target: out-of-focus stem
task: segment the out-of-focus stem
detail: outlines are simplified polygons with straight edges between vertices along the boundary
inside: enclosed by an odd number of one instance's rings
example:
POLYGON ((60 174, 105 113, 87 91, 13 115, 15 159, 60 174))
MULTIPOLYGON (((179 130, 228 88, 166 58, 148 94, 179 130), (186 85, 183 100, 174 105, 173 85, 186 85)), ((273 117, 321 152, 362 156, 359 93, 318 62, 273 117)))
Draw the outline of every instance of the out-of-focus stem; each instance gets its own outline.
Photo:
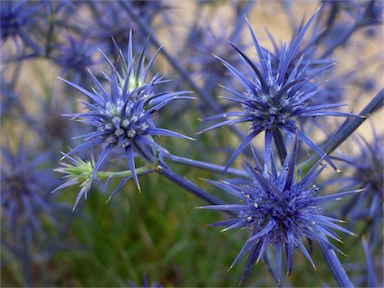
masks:
MULTIPOLYGON (((384 89, 382 89, 367 105, 359 114, 364 117, 358 118, 360 117, 347 118, 344 122, 338 129, 330 138, 326 144, 321 149, 328 155, 332 152, 344 142, 364 121, 373 113, 383 106, 384 96, 384 89)), ((313 154, 311 157, 299 165, 299 169, 305 174, 321 157, 317 154, 313 154)))

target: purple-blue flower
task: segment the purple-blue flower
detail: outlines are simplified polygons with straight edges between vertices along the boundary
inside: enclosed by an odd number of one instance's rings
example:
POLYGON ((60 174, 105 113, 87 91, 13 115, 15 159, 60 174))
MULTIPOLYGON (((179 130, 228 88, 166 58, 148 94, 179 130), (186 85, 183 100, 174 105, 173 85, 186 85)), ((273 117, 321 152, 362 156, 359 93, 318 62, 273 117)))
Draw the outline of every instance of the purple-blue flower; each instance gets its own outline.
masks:
POLYGON ((383 135, 378 135, 374 128, 373 130, 373 137, 372 141, 368 141, 362 137, 354 137, 359 149, 357 153, 353 156, 343 156, 341 160, 347 163, 346 170, 353 172, 348 176, 343 177, 344 182, 349 180, 348 187, 353 187, 364 188, 364 191, 354 196, 342 209, 342 216, 348 216, 351 224, 358 220, 362 220, 367 222, 368 231, 370 235, 370 241, 376 241, 380 236, 378 232, 383 219, 384 191, 384 139, 383 135))
MULTIPOLYGON (((229 34, 227 30, 214 31, 213 27, 207 24, 201 27, 197 25, 191 29, 191 33, 188 38, 188 42, 191 49, 191 56, 187 59, 187 63, 192 65, 194 74, 204 80, 211 82, 212 78, 216 79, 224 76, 228 76, 224 67, 218 63, 214 57, 212 57, 212 53, 216 55, 222 55, 233 62, 242 63, 233 53, 230 47, 226 45, 229 34)), ((224 23, 220 23, 221 27, 225 25, 224 23)), ((204 21, 204 23, 209 23, 208 21, 204 21)))
POLYGON ((95 57, 95 52, 97 52, 97 46, 91 42, 85 37, 78 39, 71 35, 68 35, 65 39, 65 44, 61 44, 58 48, 59 48, 60 54, 53 59, 61 66, 63 75, 69 72, 74 73, 71 75, 74 83, 81 83, 88 77, 87 69, 98 62, 95 57))
POLYGON ((356 193, 356 190, 336 194, 319 196, 318 186, 313 183, 326 166, 321 166, 319 162, 305 175, 300 178, 295 177, 295 166, 298 144, 295 140, 295 150, 286 158, 280 172, 273 160, 268 172, 264 172, 257 159, 255 168, 249 162, 245 163, 244 168, 248 175, 248 179, 243 184, 236 182, 207 180, 212 184, 235 197, 238 201, 225 205, 213 205, 200 207, 205 209, 220 210, 231 213, 233 217, 211 225, 216 226, 225 226, 224 231, 240 228, 249 230, 251 235, 231 265, 232 268, 243 256, 247 255, 248 259, 242 278, 243 280, 253 265, 257 263, 262 259, 269 269, 277 283, 280 284, 283 257, 285 253, 287 262, 286 267, 287 276, 292 272, 294 251, 298 248, 315 268, 314 262, 305 245, 305 240, 318 242, 324 246, 340 252, 327 238, 341 241, 333 229, 350 234, 354 234, 337 224, 343 221, 322 214, 322 203, 337 200, 345 196, 356 193))
POLYGON ((31 27, 36 24, 36 14, 42 4, 38 2, 30 4, 25 0, 19 1, 1 1, 1 15, 0 20, 1 18, 1 40, 5 41, 11 37, 18 51, 21 49, 20 40, 25 44, 33 49, 34 53, 40 53, 41 49, 37 43, 31 37, 31 27))
MULTIPOLYGON (((94 166, 90 182, 94 179, 101 165, 113 148, 120 148, 124 153, 136 185, 140 190, 137 174, 135 170, 135 160, 137 156, 149 164, 156 164, 158 157, 158 152, 166 150, 155 142, 154 136, 166 136, 186 138, 191 139, 181 134, 165 129, 156 127, 152 119, 153 115, 171 101, 178 99, 190 99, 186 91, 175 92, 159 91, 157 86, 166 81, 157 73, 151 80, 147 81, 149 70, 157 53, 150 59, 146 66, 144 56, 145 44, 137 61, 133 55, 132 38, 129 39, 127 58, 119 48, 118 53, 122 62, 119 64, 120 71, 106 58, 113 68, 113 72, 111 76, 104 75, 111 86, 108 92, 101 82, 90 72, 95 88, 90 91, 85 89, 78 85, 63 79, 62 80, 90 98, 91 102, 81 101, 89 111, 82 113, 65 115, 74 118, 92 127, 93 131, 79 137, 84 138, 84 143, 75 148, 67 154, 71 155, 79 151, 93 148, 97 146, 102 147, 102 151, 94 166)), ((78 198, 87 191, 82 189, 78 198)))
POLYGON ((317 105, 310 102, 311 98, 319 96, 319 84, 311 81, 320 73, 327 69, 330 65, 308 72, 309 62, 303 62, 303 55, 298 55, 298 47, 306 31, 317 13, 315 13, 297 35, 289 47, 283 46, 278 57, 261 47, 249 23, 248 24, 256 51, 259 58, 259 65, 254 62, 239 49, 235 45, 231 44, 240 55, 247 67, 248 75, 242 72, 221 58, 216 56, 240 83, 243 87, 243 92, 224 87, 237 97, 231 98, 227 97, 223 98, 241 105, 243 111, 233 111, 221 113, 211 117, 206 120, 227 119, 201 131, 204 132, 219 127, 246 122, 250 123, 250 133, 237 148, 230 157, 226 166, 227 169, 235 159, 252 141, 260 132, 265 132, 265 152, 264 159, 268 159, 265 164, 267 168, 270 157, 273 138, 279 149, 286 145, 282 141, 282 132, 291 138, 295 136, 324 158, 332 167, 337 169, 328 156, 301 130, 300 123, 302 119, 320 116, 338 116, 347 117, 354 114, 334 111, 327 109, 343 106, 342 104, 324 103, 317 105))
POLYGON ((15 233, 19 224, 22 224, 26 230, 30 229, 31 236, 38 231, 42 232, 41 224, 38 218, 40 213, 51 213, 51 207, 49 201, 51 188, 58 182, 52 176, 51 170, 46 168, 41 168, 49 159, 49 155, 45 153, 36 154, 23 143, 21 141, 15 151, 8 147, 2 147, 1 152, 2 157, 1 170, 1 202, 6 221, 5 223, 14 229, 15 233))
POLYGON ((50 153, 40 152, 36 149, 37 146, 35 142, 26 143, 22 140, 15 146, 10 144, 1 146, 0 184, 1 188, 1 217, 2 225, 1 244, 5 251, 9 252, 20 263, 26 287, 37 285, 38 276, 32 274, 32 263, 41 263, 49 259, 55 251, 61 247, 62 241, 57 233, 64 226, 60 215, 68 217, 70 210, 63 204, 55 202, 51 192, 58 182, 48 164, 50 158, 52 157, 50 153))

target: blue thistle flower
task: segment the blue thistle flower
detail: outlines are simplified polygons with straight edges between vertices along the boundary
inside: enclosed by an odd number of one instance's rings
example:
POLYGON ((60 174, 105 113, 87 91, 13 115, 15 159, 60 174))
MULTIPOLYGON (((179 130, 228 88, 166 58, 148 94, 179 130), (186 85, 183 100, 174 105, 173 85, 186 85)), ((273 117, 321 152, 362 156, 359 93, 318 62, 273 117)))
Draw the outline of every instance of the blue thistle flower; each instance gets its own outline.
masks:
POLYGON ((95 45, 87 41, 86 36, 78 40, 73 38, 70 34, 66 39, 65 43, 59 47, 60 55, 56 57, 55 61, 61 66, 63 70, 63 74, 70 72, 74 72, 73 78, 75 83, 81 83, 85 79, 88 74, 86 69, 97 63, 94 55, 97 49, 95 45))
POLYGON ((295 179, 295 164, 298 147, 298 142, 296 138, 294 150, 285 160, 279 172, 272 160, 270 172, 261 172, 262 168, 255 156, 256 168, 248 162, 244 163, 244 168, 248 175, 247 181, 243 184, 236 182, 206 180, 210 183, 235 197, 239 202, 233 204, 204 206, 199 208, 225 211, 231 213, 233 217, 211 225, 216 226, 227 226, 222 231, 240 228, 249 230, 251 235, 233 262, 231 268, 244 256, 248 254, 248 261, 241 279, 244 280, 251 267, 262 259, 271 272, 276 282, 280 285, 283 256, 285 251, 287 264, 287 276, 292 272, 294 250, 298 247, 315 269, 315 264, 304 244, 304 240, 314 241, 336 251, 342 252, 329 241, 328 237, 341 242, 333 229, 354 235, 349 231, 336 224, 344 221, 323 215, 321 205, 326 202, 337 200, 345 196, 356 193, 358 190, 349 191, 331 195, 319 196, 318 186, 313 183, 326 166, 319 167, 320 161, 304 176, 300 179, 295 179), (273 258, 275 262, 274 268, 271 262, 273 258), (274 257, 269 253, 275 250, 274 257))
POLYGON ((347 169, 351 168, 353 173, 349 176, 343 177, 343 181, 349 181, 348 187, 355 187, 364 188, 363 192, 356 195, 342 208, 342 216, 349 216, 350 224, 354 223, 358 219, 371 222, 371 226, 369 230, 370 234, 370 241, 373 241, 380 237, 377 232, 379 225, 382 225, 383 216, 384 194, 384 182, 383 178, 384 166, 384 139, 383 135, 378 135, 372 127, 373 134, 373 138, 370 143, 362 137, 354 137, 359 148, 359 153, 353 157, 344 156, 340 159, 348 164, 347 169))
POLYGON ((34 26, 34 14, 37 12, 41 5, 38 2, 31 5, 26 0, 22 1, 1 1, 1 30, 1 40, 4 41, 11 37, 18 51, 21 49, 19 41, 22 40, 26 45, 30 47, 38 54, 41 52, 41 48, 38 45, 30 36, 29 32, 33 24, 34 26))
POLYGON ((35 213, 37 211, 48 212, 50 209, 45 198, 49 193, 49 188, 46 192, 42 187, 51 187, 57 182, 52 182, 52 177, 47 177, 47 172, 37 168, 49 159, 48 154, 42 154, 38 155, 33 159, 25 150, 22 144, 18 145, 17 154, 11 150, 3 147, 1 150, 2 154, 1 177, 1 203, 7 219, 7 223, 12 227, 16 227, 19 220, 28 222, 27 226, 33 231, 38 231, 42 229, 35 213), (22 215, 28 216, 24 220, 22 215))
MULTIPOLYGON (((213 27, 208 25, 200 26, 196 25, 191 29, 191 33, 187 39, 192 50, 191 55, 187 60, 187 62, 192 64, 197 76, 205 79, 209 78, 209 82, 213 81, 210 78, 214 77, 215 79, 220 77, 227 76, 225 68, 212 57, 212 53, 216 55, 225 55, 225 57, 235 63, 240 64, 241 62, 232 52, 229 46, 225 45, 229 36, 227 30, 214 31, 213 27)), ((208 19, 205 20, 204 23, 208 23, 208 19)), ((219 23, 222 27, 225 23, 219 23)))
POLYGON ((311 80, 331 65, 328 65, 311 73, 307 72, 309 64, 303 65, 301 60, 293 64, 294 59, 299 59, 303 56, 297 55, 299 45, 306 31, 316 15, 316 12, 300 31, 289 47, 283 46, 280 57, 275 57, 277 63, 272 64, 272 54, 261 47, 248 21, 249 28, 260 62, 259 67, 239 49, 235 45, 231 44, 247 65, 250 80, 245 74, 221 58, 216 56, 241 84, 244 89, 242 93, 229 88, 223 87, 237 97, 235 98, 222 97, 223 98, 242 105, 243 111, 224 112, 207 119, 212 120, 231 117, 232 118, 218 123, 202 131, 203 132, 223 126, 246 122, 251 122, 250 133, 232 154, 226 166, 226 170, 235 159, 251 142, 261 132, 265 131, 265 167, 268 167, 268 162, 270 158, 272 139, 276 139, 277 145, 281 145, 281 132, 291 136, 296 136, 313 150, 320 155, 336 170, 336 167, 329 158, 299 127, 300 119, 319 116, 337 116, 348 117, 354 114, 327 110, 342 106, 342 104, 313 104, 308 101, 319 93, 318 84, 306 85, 311 80))
POLYGON ((109 2, 98 1, 98 2, 89 1, 85 2, 92 16, 87 25, 83 33, 84 34, 89 35, 98 43, 102 43, 106 45, 105 51, 107 55, 117 56, 114 53, 116 52, 114 44, 111 41, 112 37, 119 47, 124 47, 129 40, 130 31, 134 32, 136 36, 135 38, 145 39, 143 35, 139 34, 139 30, 127 13, 121 9, 120 5, 117 1, 109 2))
POLYGON ((1 228, 7 233, 2 233, 1 240, 2 245, 5 249, 9 250, 12 254, 22 265, 24 279, 28 287, 34 286, 30 266, 33 261, 40 261, 49 259, 52 255, 60 246, 59 239, 52 239, 53 234, 47 233, 47 227, 53 227, 53 229, 61 228, 59 214, 61 212, 71 212, 64 204, 55 203, 50 192, 57 184, 57 180, 52 174, 52 170, 46 165, 49 160, 51 155, 47 153, 38 152, 29 148, 34 145, 27 145, 21 140, 16 148, 11 150, 10 145, 1 147, 0 183, 1 187, 1 213, 2 223, 1 228))
MULTIPOLYGON (((150 68, 159 50, 155 53, 146 66, 144 54, 146 44, 143 48, 137 63, 133 55, 132 38, 131 34, 126 60, 120 48, 118 52, 121 60, 120 73, 115 67, 111 77, 105 76, 111 87, 110 93, 106 90, 96 77, 90 72, 91 77, 95 85, 96 89, 89 91, 76 84, 60 78, 62 80, 90 98, 92 103, 83 102, 89 112, 65 115, 74 118, 93 127, 94 131, 81 136, 85 142, 68 153, 70 155, 79 151, 99 146, 104 147, 94 167, 90 182, 94 179, 101 165, 113 148, 119 148, 123 150, 136 185, 140 189, 137 174, 135 170, 135 157, 139 157, 149 164, 156 164, 158 157, 158 152, 166 150, 154 141, 153 136, 168 136, 192 139, 181 134, 165 129, 156 127, 152 119, 153 115, 171 101, 178 99, 191 99, 185 91, 177 92, 157 92, 157 86, 165 81, 157 74, 150 81, 146 81, 150 68)), ((105 55, 106 60, 114 67, 114 66, 105 55)), ((86 192, 82 189, 81 194, 86 192)))

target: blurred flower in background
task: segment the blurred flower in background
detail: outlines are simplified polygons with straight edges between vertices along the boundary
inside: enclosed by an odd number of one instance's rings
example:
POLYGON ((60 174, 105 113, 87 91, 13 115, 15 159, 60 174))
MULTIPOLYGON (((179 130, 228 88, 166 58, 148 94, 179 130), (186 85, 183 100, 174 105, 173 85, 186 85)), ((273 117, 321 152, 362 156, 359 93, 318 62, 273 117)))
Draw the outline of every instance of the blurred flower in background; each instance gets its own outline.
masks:
POLYGON ((59 55, 55 57, 55 60, 59 65, 62 69, 62 76, 72 80, 72 82, 78 84, 80 83, 84 85, 90 81, 88 70, 94 65, 100 62, 100 57, 96 57, 99 55, 98 50, 104 48, 100 45, 96 45, 90 41, 85 37, 81 39, 75 39, 75 37, 69 34, 60 46, 55 49, 59 51, 59 55))
POLYGON ((356 195, 346 203, 342 210, 343 217, 348 217, 348 222, 350 226, 355 222, 361 220, 365 221, 366 225, 364 233, 369 235, 368 241, 375 242, 380 241, 382 235, 380 235, 380 226, 382 225, 383 213, 384 183, 383 179, 384 163, 384 139, 383 135, 378 135, 374 127, 372 127, 373 137, 371 142, 360 136, 353 137, 359 149, 351 156, 343 156, 340 160, 348 164, 344 170, 353 172, 350 176, 345 176, 344 180, 349 180, 348 186, 353 187, 364 188, 364 191, 356 195))
POLYGON ((23 50, 24 46, 31 48, 35 55, 39 55, 43 49, 35 39, 31 38, 31 35, 35 35, 35 33, 31 33, 36 27, 37 22, 41 20, 37 13, 43 2, 32 2, 25 0, 19 1, 2 1, 1 6, 1 38, 3 42, 9 39, 13 42, 16 48, 17 54, 21 55, 23 50))
POLYGON ((41 285, 39 277, 33 275, 34 267, 42 267, 54 254, 58 250, 64 247, 64 241, 59 234, 64 225, 71 217, 69 207, 62 203, 55 202, 51 192, 58 182, 47 163, 50 156, 49 153, 36 152, 36 146, 25 144, 24 140, 20 140, 15 149, 2 146, 1 155, 0 177, 1 181, 1 242, 4 255, 9 255, 6 261, 2 261, 2 266, 11 263, 15 258, 21 267, 25 286, 41 285))

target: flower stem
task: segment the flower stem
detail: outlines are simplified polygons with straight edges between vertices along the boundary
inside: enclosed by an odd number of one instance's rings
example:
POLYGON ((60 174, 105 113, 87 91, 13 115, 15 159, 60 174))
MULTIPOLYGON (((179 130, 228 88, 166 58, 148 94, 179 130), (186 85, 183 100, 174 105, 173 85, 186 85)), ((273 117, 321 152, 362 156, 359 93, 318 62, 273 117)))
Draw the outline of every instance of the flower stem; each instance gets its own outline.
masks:
POLYGON ((163 176, 180 187, 196 196, 197 197, 205 201, 210 204, 216 204, 223 205, 227 204, 227 203, 212 195, 208 193, 193 183, 177 174, 164 165, 158 165, 158 166, 155 170, 157 173, 163 176))
MULTIPOLYGON (((225 170, 225 166, 199 161, 188 158, 183 157, 170 154, 165 154, 164 157, 175 163, 184 165, 192 167, 217 173, 221 173, 225 170)), ((245 171, 237 169, 232 168, 228 168, 226 172, 227 174, 231 174, 237 176, 244 177, 248 177, 248 175, 245 171)))
MULTIPOLYGON (((109 178, 113 177, 117 177, 121 178, 128 177, 132 176, 132 171, 130 170, 124 170, 122 171, 113 172, 107 171, 98 171, 97 174, 97 178, 98 178, 102 180, 106 180, 109 178)), ((137 174, 140 174, 151 169, 151 167, 147 166, 143 166, 135 169, 137 174)))
MULTIPOLYGON (((332 152, 338 147, 373 113, 383 106, 384 98, 384 89, 382 89, 365 107, 359 114, 364 117, 358 118, 360 117, 347 118, 344 122, 332 136, 328 141, 321 149, 328 155, 332 152)), ((320 159, 320 155, 314 153, 312 156, 300 164, 299 168, 304 174, 320 159)))

